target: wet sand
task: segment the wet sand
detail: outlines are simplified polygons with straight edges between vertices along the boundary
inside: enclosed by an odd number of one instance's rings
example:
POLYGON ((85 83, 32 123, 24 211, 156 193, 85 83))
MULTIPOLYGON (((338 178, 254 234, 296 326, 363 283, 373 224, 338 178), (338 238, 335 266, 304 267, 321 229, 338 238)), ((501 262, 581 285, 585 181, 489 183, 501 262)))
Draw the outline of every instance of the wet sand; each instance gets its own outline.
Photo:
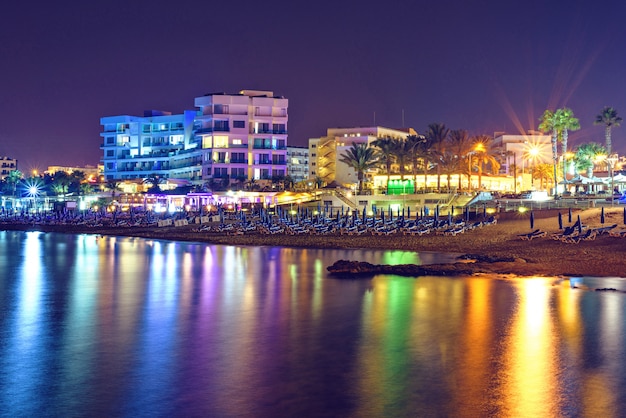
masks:
MULTIPOLYGON (((547 232, 547 236, 526 241, 517 236, 531 231, 527 216, 507 220, 499 219, 497 224, 483 227, 454 236, 446 236, 430 234, 421 236, 396 234, 385 236, 362 235, 352 236, 336 234, 322 235, 267 235, 256 233, 241 235, 230 235, 214 232, 194 232, 196 225, 177 227, 137 227, 93 228, 82 226, 56 225, 0 224, 0 230, 37 230, 49 232, 78 233, 125 236, 170 240, 202 242, 228 245, 277 246, 319 248, 349 248, 394 249, 414 251, 429 251, 478 255, 496 258, 512 258, 516 261, 488 263, 482 262, 466 267, 473 271, 526 276, 573 276, 626 277, 626 238, 613 237, 606 234, 600 235, 594 240, 571 244, 551 239, 550 234, 559 232, 557 215, 545 218, 536 218, 534 227, 547 232)), ((625 229, 622 207, 605 209, 605 224, 600 224, 600 209, 594 208, 577 212, 585 226, 592 228, 617 224, 615 231, 625 229)), ((566 227, 568 219, 563 219, 566 227)))

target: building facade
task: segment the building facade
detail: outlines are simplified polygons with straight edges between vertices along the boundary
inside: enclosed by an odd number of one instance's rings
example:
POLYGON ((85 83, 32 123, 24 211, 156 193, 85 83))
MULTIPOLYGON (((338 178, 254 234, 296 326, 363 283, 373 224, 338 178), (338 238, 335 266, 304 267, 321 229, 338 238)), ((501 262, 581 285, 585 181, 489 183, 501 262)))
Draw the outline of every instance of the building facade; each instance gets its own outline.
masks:
POLYGON ((531 167, 537 164, 548 163, 552 163, 551 136, 530 130, 527 134, 522 134, 512 135, 500 133, 495 133, 492 147, 494 152, 499 158, 501 165, 501 171, 508 175, 512 175, 514 170, 525 172, 531 167))
POLYGON ((270 91, 244 90, 237 94, 214 93, 195 98, 196 109, 179 114, 157 111, 146 112, 143 117, 123 115, 101 118, 103 159, 105 179, 134 180, 154 176, 163 178, 186 180, 193 184, 219 181, 226 184, 242 180, 268 180, 286 175, 287 167, 286 155, 287 141, 288 99, 276 97, 270 91))
POLYGON ((334 181, 339 184, 354 184, 358 182, 355 171, 347 165, 339 161, 347 149, 351 147, 353 143, 364 143, 369 145, 374 141, 383 137, 403 139, 410 135, 417 135, 416 131, 410 128, 406 129, 395 129, 377 126, 373 127, 339 128, 327 129, 327 136, 309 139, 309 154, 310 158, 309 177, 313 179, 320 178, 323 182, 328 184, 334 181))
POLYGON ((293 179, 294 183, 303 182, 309 178, 309 149, 305 147, 287 146, 287 174, 293 179))
POLYGON ((10 172, 18 169, 18 161, 15 159, 10 158, 5 156, 1 157, 0 158, 0 179, 4 179, 8 176, 10 172))

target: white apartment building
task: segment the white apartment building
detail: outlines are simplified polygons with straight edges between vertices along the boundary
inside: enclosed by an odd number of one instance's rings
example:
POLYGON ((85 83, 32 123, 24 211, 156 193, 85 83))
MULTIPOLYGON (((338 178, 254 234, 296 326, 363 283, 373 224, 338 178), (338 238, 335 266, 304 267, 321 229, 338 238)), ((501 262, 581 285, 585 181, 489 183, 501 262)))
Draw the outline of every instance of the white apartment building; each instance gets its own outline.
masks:
POLYGON ((244 90, 237 95, 209 94, 195 99, 195 106, 200 109, 195 121, 194 130, 203 151, 203 178, 225 179, 223 178, 237 179, 242 178, 258 180, 270 180, 275 177, 284 177, 287 173, 287 141, 288 99, 281 97, 275 97, 271 91, 244 90))
POLYGON ((385 137, 398 138, 405 138, 410 135, 418 134, 411 128, 403 129, 395 129, 377 126, 373 127, 339 128, 328 129, 325 137, 309 139, 309 153, 310 159, 309 178, 320 178, 327 184, 333 181, 340 184, 354 184, 358 182, 356 172, 346 164, 339 161, 347 149, 351 147, 353 143, 363 143, 370 144, 377 139, 385 137))
POLYGON ((148 111, 141 117, 122 115, 101 118, 103 145, 104 178, 125 180, 142 179, 154 175, 166 178, 187 180, 194 184, 201 184, 212 179, 227 183, 244 179, 270 180, 275 176, 286 176, 286 156, 288 108, 288 99, 277 97, 268 91, 244 90, 237 94, 214 93, 195 98, 194 104, 198 109, 179 114, 157 111, 148 111))
POLYGON ((1 157, 0 158, 0 179, 4 179, 8 176, 11 171, 17 170, 18 161, 15 159, 10 158, 5 156, 1 157))
POLYGON ((309 178, 309 150, 307 147, 287 146, 287 173, 294 181, 296 183, 304 181, 309 178))
POLYGON ((526 172, 534 165, 545 163, 552 163, 552 155, 551 136, 543 134, 539 132, 530 131, 526 134, 509 135, 502 133, 495 133, 492 147, 496 155, 499 155, 499 159, 501 163, 501 171, 507 175, 511 175, 513 171, 513 167, 517 167, 517 171, 526 172))

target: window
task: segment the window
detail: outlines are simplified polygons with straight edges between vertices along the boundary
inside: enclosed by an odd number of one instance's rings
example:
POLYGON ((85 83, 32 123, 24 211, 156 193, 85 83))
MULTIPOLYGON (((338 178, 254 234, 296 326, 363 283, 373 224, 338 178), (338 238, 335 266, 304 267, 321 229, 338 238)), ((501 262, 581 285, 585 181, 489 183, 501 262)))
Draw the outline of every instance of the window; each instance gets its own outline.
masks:
POLYGON ((228 121, 226 120, 215 120, 214 123, 214 131, 218 131, 225 132, 229 131, 228 121))
POLYGON ((213 141, 211 140, 214 139, 210 136, 206 136, 202 137, 202 148, 206 149, 208 148, 212 148, 213 141))
POLYGON ((217 135, 213 137, 214 148, 228 148, 228 136, 219 135, 217 135))
POLYGON ((111 145, 115 143, 115 138, 113 137, 107 137, 106 140, 107 145, 111 145))
POLYGON ((311 155, 312 157, 316 157, 316 153, 312 153, 311 155))
POLYGON ((311 148, 315 149, 313 148, 316 148, 316 144, 312 144, 311 147, 311 148))
POLYGON ((142 132, 146 133, 150 133, 151 131, 151 125, 149 124, 146 124, 142 125, 142 132))
POLYGON ((246 177, 245 169, 243 168, 232 168, 231 171, 231 177, 234 178, 246 177))
POLYGON ((233 123, 233 128, 245 128, 245 121, 234 120, 233 123))
POLYGON ((232 143, 234 144, 232 145, 242 145, 242 140, 240 139, 233 139, 232 143))
POLYGON ((229 106, 224 104, 215 104, 214 107, 214 114, 228 114, 229 112, 229 106))
POLYGON ((113 157, 114 155, 114 151, 112 150, 107 150, 107 157, 113 157))

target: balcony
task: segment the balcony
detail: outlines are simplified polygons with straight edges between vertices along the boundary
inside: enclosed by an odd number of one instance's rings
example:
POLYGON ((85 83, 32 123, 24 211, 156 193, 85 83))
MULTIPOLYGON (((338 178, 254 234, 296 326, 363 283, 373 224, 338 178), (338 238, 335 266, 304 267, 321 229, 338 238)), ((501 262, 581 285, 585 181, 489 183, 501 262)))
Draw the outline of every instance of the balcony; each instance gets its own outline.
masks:
POLYGON ((270 134, 283 135, 287 135, 287 130, 283 130, 265 129, 257 129, 252 131, 253 134, 270 134))

